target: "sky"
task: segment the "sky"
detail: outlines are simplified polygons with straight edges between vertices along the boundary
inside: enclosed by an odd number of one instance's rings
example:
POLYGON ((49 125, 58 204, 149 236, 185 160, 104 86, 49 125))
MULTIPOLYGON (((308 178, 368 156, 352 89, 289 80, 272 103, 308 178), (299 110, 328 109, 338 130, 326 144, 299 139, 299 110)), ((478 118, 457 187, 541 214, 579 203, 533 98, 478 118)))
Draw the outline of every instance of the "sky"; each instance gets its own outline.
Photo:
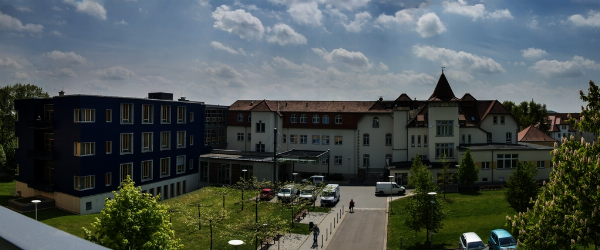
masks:
POLYGON ((449 0, 445 1, 349 0, 273 0, 251 1, 182 0, 172 1, 139 0, 0 0, 0 86, 30 83, 41 87, 52 96, 63 90, 68 94, 122 96, 145 98, 149 92, 170 92, 177 98, 184 96, 189 100, 221 105, 229 105, 241 99, 373 101, 379 99, 394 100, 404 92, 411 98, 427 99, 432 93, 444 67, 444 72, 457 98, 469 93, 479 100, 510 100, 518 103, 532 100, 546 104, 548 109, 559 112, 580 112, 583 103, 579 98, 579 90, 586 92, 590 79, 600 83, 600 1, 553 1, 449 0))

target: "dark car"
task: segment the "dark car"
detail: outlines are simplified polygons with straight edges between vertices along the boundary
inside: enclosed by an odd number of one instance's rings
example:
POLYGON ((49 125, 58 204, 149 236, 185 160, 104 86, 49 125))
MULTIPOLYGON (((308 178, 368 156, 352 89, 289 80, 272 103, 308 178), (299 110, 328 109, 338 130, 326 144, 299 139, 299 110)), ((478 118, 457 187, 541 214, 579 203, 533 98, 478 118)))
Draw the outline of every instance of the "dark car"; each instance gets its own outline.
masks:
POLYGON ((263 200, 270 200, 275 196, 275 192, 274 190, 267 188, 263 188, 260 194, 260 199, 263 200))

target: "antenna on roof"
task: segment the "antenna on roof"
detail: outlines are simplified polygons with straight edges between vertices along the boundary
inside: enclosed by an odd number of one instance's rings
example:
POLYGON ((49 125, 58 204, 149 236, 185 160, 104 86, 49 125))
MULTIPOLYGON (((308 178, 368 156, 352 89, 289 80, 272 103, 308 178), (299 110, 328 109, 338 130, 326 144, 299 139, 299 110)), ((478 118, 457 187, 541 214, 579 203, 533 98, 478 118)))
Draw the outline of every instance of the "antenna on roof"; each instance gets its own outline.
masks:
POLYGON ((446 67, 442 66, 441 69, 442 67, 442 75, 444 72, 444 68, 446 67))

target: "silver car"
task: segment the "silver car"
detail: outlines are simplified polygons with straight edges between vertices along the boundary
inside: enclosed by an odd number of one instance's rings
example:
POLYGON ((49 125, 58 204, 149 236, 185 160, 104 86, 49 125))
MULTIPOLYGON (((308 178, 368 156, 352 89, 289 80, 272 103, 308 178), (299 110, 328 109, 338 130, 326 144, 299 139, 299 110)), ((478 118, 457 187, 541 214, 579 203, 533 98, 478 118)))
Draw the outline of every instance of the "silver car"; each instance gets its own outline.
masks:
POLYGON ((473 232, 469 232, 461 235, 459 239, 459 249, 462 250, 478 250, 485 249, 486 247, 479 236, 475 233, 473 232))

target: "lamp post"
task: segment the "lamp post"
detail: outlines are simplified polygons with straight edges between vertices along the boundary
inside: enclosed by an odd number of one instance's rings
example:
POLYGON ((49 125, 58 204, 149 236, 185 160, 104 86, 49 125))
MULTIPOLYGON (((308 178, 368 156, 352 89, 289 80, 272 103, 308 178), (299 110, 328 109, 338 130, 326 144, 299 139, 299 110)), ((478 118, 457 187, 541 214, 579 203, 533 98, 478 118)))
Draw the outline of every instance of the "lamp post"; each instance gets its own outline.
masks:
POLYGON ((296 183, 296 176, 299 174, 296 172, 293 173, 294 179, 294 183, 296 183))
MULTIPOLYGON (((430 204, 431 202, 431 220, 430 229, 432 230, 431 234, 433 234, 433 206, 435 203, 434 198, 437 193, 435 192, 429 192, 428 195, 430 195, 431 199, 430 204)), ((430 233, 428 228, 428 230, 428 242, 429 240, 429 235, 430 233)), ((430 247, 432 247, 432 239, 430 242, 430 247)), ((432 237, 433 239, 433 236, 432 237)))
POLYGON ((391 205, 393 194, 393 186, 392 179, 395 177, 391 175, 387 177, 391 178, 390 179, 390 196, 389 209, 388 213, 391 213, 392 209, 391 207, 392 203, 391 205))
POLYGON ((37 206, 39 202, 40 204, 41 200, 32 200, 31 202, 35 204, 35 217, 36 221, 38 220, 37 213, 37 206))
POLYGON ((240 240, 230 240, 228 243, 233 246, 234 246, 234 249, 238 249, 238 246, 244 244, 244 242, 240 240))
POLYGON ((243 169, 242 171, 244 174, 244 180, 242 188, 242 210, 244 210, 244 193, 245 187, 246 175, 247 169, 243 169))

